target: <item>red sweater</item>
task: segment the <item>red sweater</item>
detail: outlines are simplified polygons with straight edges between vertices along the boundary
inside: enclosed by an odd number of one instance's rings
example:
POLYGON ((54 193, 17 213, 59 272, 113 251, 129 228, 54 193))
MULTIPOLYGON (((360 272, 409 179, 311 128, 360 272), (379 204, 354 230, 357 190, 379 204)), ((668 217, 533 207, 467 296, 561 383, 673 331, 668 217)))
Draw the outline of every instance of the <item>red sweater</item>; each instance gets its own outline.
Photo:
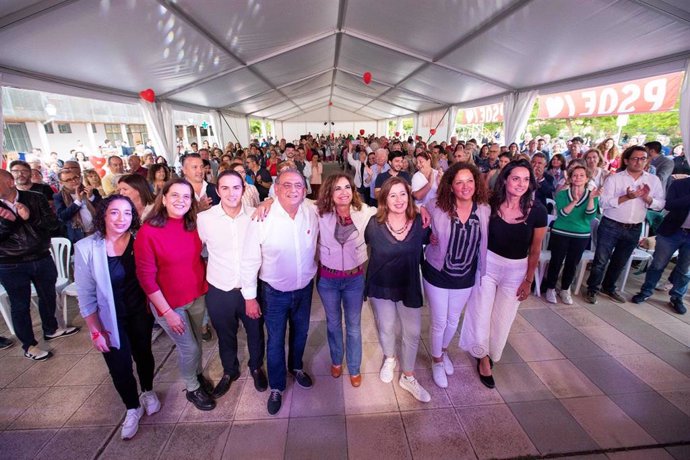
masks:
POLYGON ((143 225, 138 232, 134 245, 137 277, 145 293, 149 295, 160 289, 171 308, 176 308, 186 305, 207 292, 208 288, 205 273, 205 265, 201 257, 202 244, 197 231, 185 231, 182 219, 168 218, 166 225, 161 228, 152 226, 147 223, 143 225))

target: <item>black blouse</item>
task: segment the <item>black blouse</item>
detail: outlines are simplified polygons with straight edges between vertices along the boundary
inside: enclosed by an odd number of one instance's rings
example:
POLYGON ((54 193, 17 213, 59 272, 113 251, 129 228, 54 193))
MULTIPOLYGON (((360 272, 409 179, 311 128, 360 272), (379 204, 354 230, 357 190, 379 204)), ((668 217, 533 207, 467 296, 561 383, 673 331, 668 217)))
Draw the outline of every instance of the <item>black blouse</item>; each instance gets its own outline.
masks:
POLYGON ((526 258, 528 255, 533 236, 533 230, 536 228, 542 228, 547 226, 548 221, 546 208, 538 201, 534 202, 526 220, 522 222, 511 224, 506 222, 499 215, 492 215, 489 224, 489 229, 488 250, 498 255, 509 259, 513 259, 517 260, 526 258))
POLYGON ((120 318, 141 313, 146 310, 146 296, 140 285, 136 276, 135 260, 133 251, 134 237, 130 237, 129 243, 121 256, 108 256, 108 265, 117 317, 120 318))
POLYGON ((422 256, 422 246, 428 238, 429 230, 422 227, 421 216, 417 215, 405 239, 401 241, 396 240, 387 228, 385 223, 378 223, 374 217, 369 222, 365 231, 365 240, 371 251, 367 270, 365 296, 403 302, 406 307, 415 308, 421 307, 423 303, 420 274, 419 268, 422 256))

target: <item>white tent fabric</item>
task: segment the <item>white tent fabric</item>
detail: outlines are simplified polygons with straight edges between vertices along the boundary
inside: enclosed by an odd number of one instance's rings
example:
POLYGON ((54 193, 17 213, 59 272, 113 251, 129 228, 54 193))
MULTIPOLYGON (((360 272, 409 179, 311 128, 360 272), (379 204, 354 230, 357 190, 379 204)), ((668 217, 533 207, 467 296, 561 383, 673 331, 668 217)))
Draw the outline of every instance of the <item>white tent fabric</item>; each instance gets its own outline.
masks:
POLYGON ((504 97, 504 144, 508 145, 513 142, 519 142, 520 136, 526 128, 530 113, 537 96, 538 92, 535 90, 522 93, 512 93, 504 97))
POLYGON ((173 119, 173 109, 171 105, 165 102, 159 103, 153 103, 141 100, 140 103, 148 129, 149 135, 156 146, 163 146, 164 151, 157 151, 156 154, 165 156, 169 164, 173 164, 176 158, 177 152, 175 138, 175 131, 173 119))
MULTIPOLYGON (((212 109, 271 120, 329 122, 328 115, 347 115, 348 121, 394 119, 455 107, 470 107, 500 101, 507 95, 537 90, 544 94, 622 81, 685 69, 690 53, 690 2, 679 0, 473 0, 428 3, 357 0, 285 0, 277 4, 248 0, 15 0, 0 2, 0 67, 4 85, 133 103, 142 89, 153 88, 159 101, 206 114, 212 109), (373 80, 368 86, 361 80, 364 72, 371 72, 373 80)), ((448 133, 446 124, 437 135, 441 137, 448 133)), ((417 133, 427 135, 417 122, 417 133)))

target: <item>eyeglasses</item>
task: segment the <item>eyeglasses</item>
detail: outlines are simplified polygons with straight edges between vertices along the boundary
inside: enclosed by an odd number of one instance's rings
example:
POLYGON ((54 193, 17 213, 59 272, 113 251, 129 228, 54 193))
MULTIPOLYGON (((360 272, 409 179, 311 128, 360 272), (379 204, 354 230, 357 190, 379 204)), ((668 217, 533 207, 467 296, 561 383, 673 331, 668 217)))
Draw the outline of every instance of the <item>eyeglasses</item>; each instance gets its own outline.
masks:
POLYGON ((20 174, 27 175, 31 174, 30 170, 22 169, 13 169, 9 171, 13 174, 20 174))
POLYGON ((280 186, 282 186, 284 190, 289 190, 293 189, 299 191, 303 190, 304 188, 304 184, 300 183, 281 183, 280 186))
POLYGON ((79 177, 75 176, 75 177, 64 179, 61 181, 65 183, 73 182, 77 182, 81 179, 79 177))
POLYGON ((647 160, 647 157, 631 157, 627 160, 631 161, 642 162, 647 160))

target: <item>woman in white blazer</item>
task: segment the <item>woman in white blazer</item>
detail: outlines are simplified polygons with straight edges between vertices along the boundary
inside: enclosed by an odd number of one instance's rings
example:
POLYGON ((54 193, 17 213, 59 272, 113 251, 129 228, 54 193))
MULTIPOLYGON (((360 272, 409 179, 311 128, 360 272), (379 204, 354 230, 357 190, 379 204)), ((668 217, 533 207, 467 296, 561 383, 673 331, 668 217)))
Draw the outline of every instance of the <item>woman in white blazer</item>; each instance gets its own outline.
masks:
POLYGON ((137 433, 139 420, 145 411, 148 416, 160 410, 160 403, 153 389, 154 358, 151 349, 151 336, 153 317, 148 309, 146 297, 138 282, 135 271, 133 245, 134 239, 133 232, 137 230, 140 224, 137 211, 130 198, 115 193, 101 202, 94 218, 95 233, 75 244, 75 274, 80 312, 89 328, 94 347, 102 353, 116 388, 127 409, 127 413, 121 431, 121 439, 129 439, 137 433), (133 372, 132 357, 136 363, 142 394, 138 395, 137 383, 133 372))

